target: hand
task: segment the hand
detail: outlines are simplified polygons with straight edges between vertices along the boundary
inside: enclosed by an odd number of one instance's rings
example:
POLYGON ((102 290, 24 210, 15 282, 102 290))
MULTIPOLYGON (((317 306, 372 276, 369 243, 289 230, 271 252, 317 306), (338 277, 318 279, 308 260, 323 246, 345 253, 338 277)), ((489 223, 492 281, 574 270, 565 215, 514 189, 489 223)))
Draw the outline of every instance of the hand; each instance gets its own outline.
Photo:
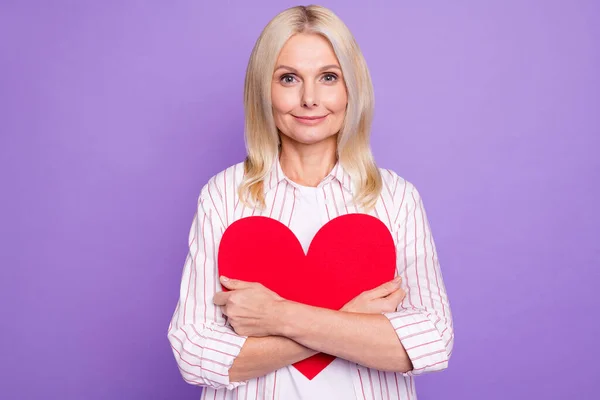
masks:
POLYGON ((387 312, 394 312, 405 297, 405 293, 401 286, 402 278, 399 276, 393 280, 385 283, 371 290, 365 291, 346 304, 340 311, 370 314, 379 314, 387 312))
POLYGON ((228 320, 234 330, 238 335, 258 337, 276 335, 279 325, 275 317, 277 316, 279 307, 286 300, 259 283, 249 282, 221 277, 220 281, 230 292, 218 292, 214 295, 213 300, 214 304, 220 307, 222 311, 228 318, 228 320))

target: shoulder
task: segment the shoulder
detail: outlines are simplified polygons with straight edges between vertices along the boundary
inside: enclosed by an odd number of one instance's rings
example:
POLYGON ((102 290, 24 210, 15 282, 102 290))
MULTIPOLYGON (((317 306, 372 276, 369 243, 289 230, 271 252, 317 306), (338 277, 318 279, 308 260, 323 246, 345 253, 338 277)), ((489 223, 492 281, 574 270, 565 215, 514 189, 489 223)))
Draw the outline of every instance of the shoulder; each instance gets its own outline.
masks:
POLYGON ((237 197, 237 188, 243 178, 244 170, 244 162, 242 161, 226 168, 211 176, 201 189, 199 194, 198 203, 203 203, 205 207, 220 209, 232 201, 233 197, 237 197))
POLYGON ((404 198, 408 195, 414 195, 418 196, 418 192, 414 184, 401 176, 391 169, 382 168, 380 167, 379 169, 382 180, 383 187, 382 188, 382 195, 386 195, 391 196, 394 202, 399 206, 403 203, 404 198))
POLYGON ((244 163, 242 161, 226 168, 211 176, 206 183, 201 189, 200 194, 201 197, 210 196, 216 194, 222 195, 228 191, 232 190, 241 180, 243 176, 244 163))

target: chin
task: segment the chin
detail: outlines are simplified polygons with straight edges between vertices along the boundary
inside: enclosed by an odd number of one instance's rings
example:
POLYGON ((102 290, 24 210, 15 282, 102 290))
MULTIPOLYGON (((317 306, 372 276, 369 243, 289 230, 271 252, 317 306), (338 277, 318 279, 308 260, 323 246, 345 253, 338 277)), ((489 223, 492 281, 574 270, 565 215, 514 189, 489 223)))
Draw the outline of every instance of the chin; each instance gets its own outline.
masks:
POLYGON ((331 133, 331 129, 322 129, 328 127, 306 127, 300 126, 293 129, 291 133, 288 137, 300 143, 307 144, 311 144, 321 142, 336 136, 336 133, 331 133))
POLYGON ((331 138, 331 137, 336 135, 324 134, 326 135, 314 135, 301 134, 297 135, 292 135, 287 137, 291 139, 293 139, 292 140, 301 144, 308 145, 315 144, 326 140, 331 138))

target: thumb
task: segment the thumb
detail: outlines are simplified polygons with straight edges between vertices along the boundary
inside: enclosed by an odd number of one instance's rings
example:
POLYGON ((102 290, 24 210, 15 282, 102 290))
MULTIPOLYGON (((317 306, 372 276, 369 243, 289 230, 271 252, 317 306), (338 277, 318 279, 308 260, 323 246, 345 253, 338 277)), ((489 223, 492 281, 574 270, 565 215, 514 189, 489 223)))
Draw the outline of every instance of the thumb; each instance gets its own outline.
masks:
POLYGON ((393 280, 385 283, 373 289, 369 293, 373 299, 378 298, 382 298, 387 296, 400 288, 401 282, 401 277, 399 276, 393 280))

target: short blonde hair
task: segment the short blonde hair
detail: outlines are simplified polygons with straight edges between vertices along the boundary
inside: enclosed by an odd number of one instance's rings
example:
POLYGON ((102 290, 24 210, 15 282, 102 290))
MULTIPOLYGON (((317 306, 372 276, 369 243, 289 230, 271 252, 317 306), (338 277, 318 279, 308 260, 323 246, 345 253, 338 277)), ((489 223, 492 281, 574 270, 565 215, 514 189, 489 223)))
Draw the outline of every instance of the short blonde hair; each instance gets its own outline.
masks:
POLYGON ((264 180, 276 160, 279 150, 279 138, 272 111, 271 88, 272 75, 280 51, 289 38, 298 33, 310 33, 320 35, 330 42, 338 59, 343 73, 348 95, 348 104, 344 121, 338 136, 337 147, 337 155, 340 163, 352 178, 356 191, 354 202, 366 210, 373 208, 382 190, 382 179, 373 157, 370 146, 370 132, 374 109, 374 99, 372 83, 366 63, 357 43, 347 26, 330 10, 320 6, 313 5, 293 7, 283 11, 273 18, 262 31, 252 51, 246 71, 244 97, 245 123, 245 138, 247 153, 244 178, 238 189, 241 200, 248 205, 251 201, 264 207, 264 180))

